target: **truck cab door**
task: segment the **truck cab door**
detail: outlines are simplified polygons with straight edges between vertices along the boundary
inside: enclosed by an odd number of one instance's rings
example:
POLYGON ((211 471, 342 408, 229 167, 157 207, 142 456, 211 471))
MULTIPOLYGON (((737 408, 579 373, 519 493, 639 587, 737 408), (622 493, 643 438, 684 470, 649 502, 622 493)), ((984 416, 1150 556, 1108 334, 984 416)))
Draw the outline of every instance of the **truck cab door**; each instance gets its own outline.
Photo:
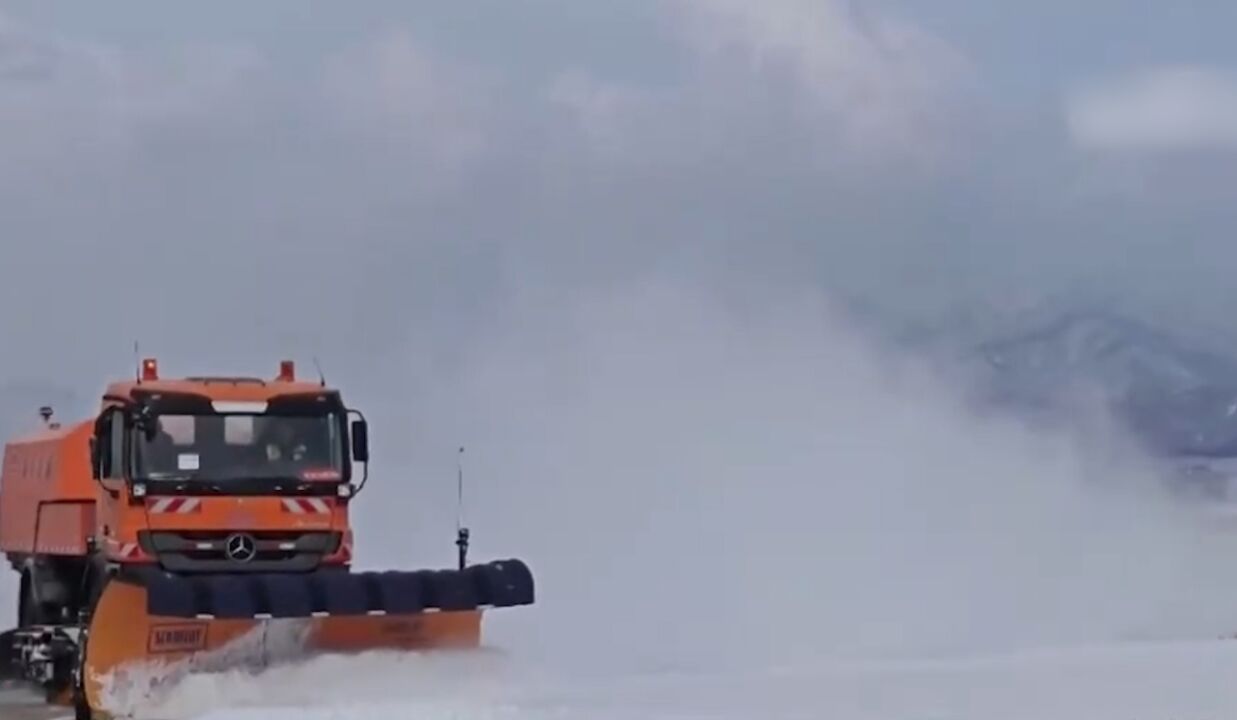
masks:
POLYGON ((91 440, 91 460, 93 476, 112 497, 118 497, 124 489, 126 460, 125 426, 123 409, 110 408, 99 415, 95 423, 94 434, 91 440))

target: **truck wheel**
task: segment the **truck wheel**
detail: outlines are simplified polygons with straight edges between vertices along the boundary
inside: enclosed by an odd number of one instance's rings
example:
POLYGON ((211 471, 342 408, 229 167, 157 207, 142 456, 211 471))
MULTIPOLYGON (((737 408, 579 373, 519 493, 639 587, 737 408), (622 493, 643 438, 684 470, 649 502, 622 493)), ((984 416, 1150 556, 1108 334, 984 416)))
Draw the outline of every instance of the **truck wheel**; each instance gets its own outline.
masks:
POLYGON ((93 712, 86 701, 84 697, 76 697, 74 704, 74 720, 95 720, 93 712))

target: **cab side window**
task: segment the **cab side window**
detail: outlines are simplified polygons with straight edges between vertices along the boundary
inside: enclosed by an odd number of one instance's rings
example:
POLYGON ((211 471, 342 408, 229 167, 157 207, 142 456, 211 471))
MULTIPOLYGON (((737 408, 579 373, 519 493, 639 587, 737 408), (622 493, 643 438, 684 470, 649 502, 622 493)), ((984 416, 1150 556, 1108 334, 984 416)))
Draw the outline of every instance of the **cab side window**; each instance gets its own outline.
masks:
POLYGON ((122 411, 115 410, 110 413, 109 428, 109 440, 108 463, 104 477, 111 478, 122 478, 124 474, 124 425, 122 411))
POLYGON ((110 477, 111 453, 110 430, 111 426, 112 414, 108 413, 101 418, 97 425, 95 440, 97 447, 99 477, 104 478, 110 477))
POLYGON ((107 479, 123 477, 124 457, 124 429, 123 416, 119 410, 114 410, 107 413, 102 419, 98 438, 100 453, 100 477, 107 479))

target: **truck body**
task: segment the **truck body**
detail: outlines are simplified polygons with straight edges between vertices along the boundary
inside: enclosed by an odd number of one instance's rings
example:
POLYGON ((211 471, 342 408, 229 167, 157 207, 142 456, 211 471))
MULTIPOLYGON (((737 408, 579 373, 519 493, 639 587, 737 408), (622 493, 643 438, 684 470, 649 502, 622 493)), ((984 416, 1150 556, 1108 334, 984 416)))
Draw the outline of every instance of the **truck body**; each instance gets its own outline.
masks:
POLYGON ((283 361, 274 380, 246 377, 160 378, 155 359, 146 359, 135 378, 107 385, 96 417, 62 426, 44 411, 44 428, 6 443, 0 477, 0 550, 20 579, 16 628, 0 636, 1 675, 39 683, 51 701, 74 705, 81 719, 106 711, 107 684, 121 672, 158 667, 170 677, 204 668, 230 669, 237 663, 260 667, 321 652, 473 646, 479 644, 481 608, 531 604, 532 576, 519 560, 466 566, 467 531, 461 531, 459 565, 451 569, 357 573, 352 570, 353 535, 348 510, 368 478, 368 430, 364 416, 346 406, 339 391, 321 382, 297 381, 292 361, 283 361), (293 638, 279 646, 287 657, 273 657, 266 641, 243 653, 245 638, 279 632, 293 638), (222 655, 229 660, 220 668, 203 659, 222 655))

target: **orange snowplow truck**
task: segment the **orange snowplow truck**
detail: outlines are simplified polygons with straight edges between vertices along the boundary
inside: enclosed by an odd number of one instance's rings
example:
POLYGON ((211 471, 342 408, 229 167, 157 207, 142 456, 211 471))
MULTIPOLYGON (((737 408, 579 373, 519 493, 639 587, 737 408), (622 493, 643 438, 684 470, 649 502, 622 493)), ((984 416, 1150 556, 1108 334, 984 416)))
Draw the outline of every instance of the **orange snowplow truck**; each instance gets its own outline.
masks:
POLYGON ((224 377, 160 378, 156 360, 146 359, 134 379, 107 386, 98 416, 66 427, 51 421, 51 409, 43 408, 45 426, 32 435, 6 444, 0 481, 0 548, 20 577, 17 628, 0 635, 0 678, 38 684, 50 703, 71 705, 79 719, 114 716, 121 698, 129 705, 187 674, 261 668, 318 654, 390 649, 465 648, 479 646, 482 609, 533 604, 533 578, 523 561, 507 560, 468 565, 466 528, 457 536, 458 562, 447 569, 374 572, 353 572, 349 508, 368 476, 367 421, 322 382, 297 381, 291 361, 283 361, 276 379, 224 377), (354 464, 364 470, 354 482, 354 464))

